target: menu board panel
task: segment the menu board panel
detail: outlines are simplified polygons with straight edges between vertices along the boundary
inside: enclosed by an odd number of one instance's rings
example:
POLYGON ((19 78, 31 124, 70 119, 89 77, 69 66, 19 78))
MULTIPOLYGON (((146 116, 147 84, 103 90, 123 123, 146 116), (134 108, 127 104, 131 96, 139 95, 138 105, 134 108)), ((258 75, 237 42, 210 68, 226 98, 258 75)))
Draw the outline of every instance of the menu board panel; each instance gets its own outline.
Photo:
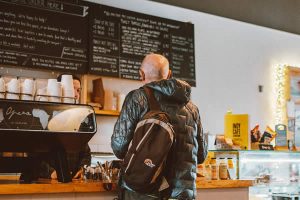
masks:
POLYGON ((139 80, 138 70, 145 55, 152 52, 165 55, 169 60, 174 77, 185 80, 195 87, 194 25, 192 24, 158 17, 83 1, 63 0, 0 0, 0 64, 38 69, 56 70, 73 73, 88 73, 128 79, 139 80))
POLYGON ((77 3, 63 2, 51 0, 0 0, 0 63, 9 65, 52 70, 57 70, 78 73, 85 73, 87 68, 88 30, 88 7, 77 3))
POLYGON ((196 86, 195 75, 194 37, 194 25, 190 23, 186 23, 144 14, 102 5, 91 3, 89 11, 90 19, 90 25, 89 38, 90 42, 89 49, 89 72, 95 74, 136 80, 140 80, 138 70, 145 55, 149 53, 158 53, 162 54, 168 58, 174 77, 187 81, 193 86, 196 86))

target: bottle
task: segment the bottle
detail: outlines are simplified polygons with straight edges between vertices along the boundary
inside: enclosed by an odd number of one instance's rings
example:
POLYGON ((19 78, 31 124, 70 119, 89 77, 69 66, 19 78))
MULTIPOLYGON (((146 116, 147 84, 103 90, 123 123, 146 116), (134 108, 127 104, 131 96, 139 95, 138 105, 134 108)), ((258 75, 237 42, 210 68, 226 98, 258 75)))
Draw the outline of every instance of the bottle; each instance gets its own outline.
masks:
POLYGON ((205 176, 206 180, 211 180, 211 165, 210 164, 206 164, 205 167, 205 176))
POLYGON ((219 171, 219 178, 222 180, 226 180, 228 179, 227 168, 227 163, 225 163, 225 158, 220 158, 219 171))
POLYGON ((218 180, 218 172, 217 174, 218 170, 216 160, 216 158, 211 158, 210 167, 211 165, 211 180, 218 180))
POLYGON ((211 157, 210 164, 218 164, 216 162, 216 158, 214 156, 212 159, 211 157))
POLYGON ((229 176, 229 178, 233 180, 235 180, 237 178, 236 175, 236 171, 234 166, 233 159, 231 158, 227 158, 228 170, 230 178, 229 176))

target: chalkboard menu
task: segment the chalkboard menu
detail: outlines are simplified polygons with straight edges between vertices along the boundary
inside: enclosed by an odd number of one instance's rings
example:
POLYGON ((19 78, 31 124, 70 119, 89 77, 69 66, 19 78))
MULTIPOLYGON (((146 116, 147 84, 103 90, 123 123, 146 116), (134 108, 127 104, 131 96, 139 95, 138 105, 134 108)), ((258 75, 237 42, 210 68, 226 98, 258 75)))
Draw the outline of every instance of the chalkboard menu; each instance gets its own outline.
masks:
POLYGON ((173 76, 186 81, 195 87, 195 69, 194 46, 194 26, 190 23, 185 23, 177 21, 148 15, 98 4, 91 4, 89 10, 90 25, 89 38, 90 42, 89 49, 89 72, 95 74, 124 78, 128 79, 139 80, 139 75, 138 70, 145 55, 151 52, 156 53, 160 53, 164 55, 169 59, 171 68, 173 72, 173 76))
POLYGON ((195 86, 194 26, 191 24, 111 7, 80 0, 0 0, 0 64, 7 65, 29 67, 37 69, 57 70, 74 73, 87 73, 128 79, 139 80, 138 70, 145 55, 149 53, 159 53, 165 55, 169 60, 174 77, 184 80, 195 86))
POLYGON ((52 70, 57 70, 80 73, 84 73, 87 68, 88 31, 88 17, 87 6, 82 5, 50 0, 0 0, 0 63, 10 65, 52 70))

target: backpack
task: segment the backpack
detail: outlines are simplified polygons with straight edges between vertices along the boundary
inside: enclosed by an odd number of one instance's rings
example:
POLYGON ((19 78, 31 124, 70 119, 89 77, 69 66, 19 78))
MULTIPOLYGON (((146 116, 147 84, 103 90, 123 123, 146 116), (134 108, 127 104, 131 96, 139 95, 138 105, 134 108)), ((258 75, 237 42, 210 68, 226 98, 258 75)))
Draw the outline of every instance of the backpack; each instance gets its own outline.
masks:
POLYGON ((163 190, 169 187, 169 184, 165 181, 164 174, 167 158, 170 150, 175 139, 175 134, 169 118, 168 114, 160 110, 160 108, 150 88, 144 87, 148 100, 150 109, 140 121, 139 121, 135 130, 131 145, 124 159, 123 166, 123 178, 127 186, 134 191, 141 193, 149 193, 163 190))

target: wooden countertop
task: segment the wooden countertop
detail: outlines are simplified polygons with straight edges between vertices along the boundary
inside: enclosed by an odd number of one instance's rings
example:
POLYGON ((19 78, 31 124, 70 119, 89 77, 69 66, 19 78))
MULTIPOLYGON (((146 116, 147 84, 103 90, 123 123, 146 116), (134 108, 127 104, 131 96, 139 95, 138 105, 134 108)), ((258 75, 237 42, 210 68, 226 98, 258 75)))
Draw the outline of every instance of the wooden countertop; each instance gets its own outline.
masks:
MULTIPOLYGON (((0 195, 3 194, 32 194, 53 193, 67 193, 88 192, 102 192, 106 191, 103 186, 103 183, 99 181, 93 182, 78 181, 74 181, 71 183, 59 183, 56 181, 51 181, 51 184, 50 182, 46 183, 40 183, 24 184, 14 183, 0 184, 0 195)), ((116 190, 116 186, 114 183, 113 186, 112 190, 116 190)))
POLYGON ((249 187, 253 185, 253 181, 251 180, 200 180, 198 179, 196 183, 198 189, 205 189, 222 188, 236 188, 249 187))
MULTIPOLYGON (((60 183, 56 181, 41 181, 40 183, 26 184, 21 184, 14 180, 9 180, 4 183, 2 178, 2 184, 0 181, 0 194, 30 194, 53 193, 62 193, 97 192, 102 192, 106 191, 103 186, 103 183, 99 181, 94 182, 90 181, 91 182, 81 181, 74 181, 71 183, 60 183)), ((243 180, 197 180, 197 188, 200 189, 226 188, 231 188, 248 187, 253 185, 253 181, 243 180)), ((116 190, 116 186, 114 183, 113 186, 112 191, 116 190)))

